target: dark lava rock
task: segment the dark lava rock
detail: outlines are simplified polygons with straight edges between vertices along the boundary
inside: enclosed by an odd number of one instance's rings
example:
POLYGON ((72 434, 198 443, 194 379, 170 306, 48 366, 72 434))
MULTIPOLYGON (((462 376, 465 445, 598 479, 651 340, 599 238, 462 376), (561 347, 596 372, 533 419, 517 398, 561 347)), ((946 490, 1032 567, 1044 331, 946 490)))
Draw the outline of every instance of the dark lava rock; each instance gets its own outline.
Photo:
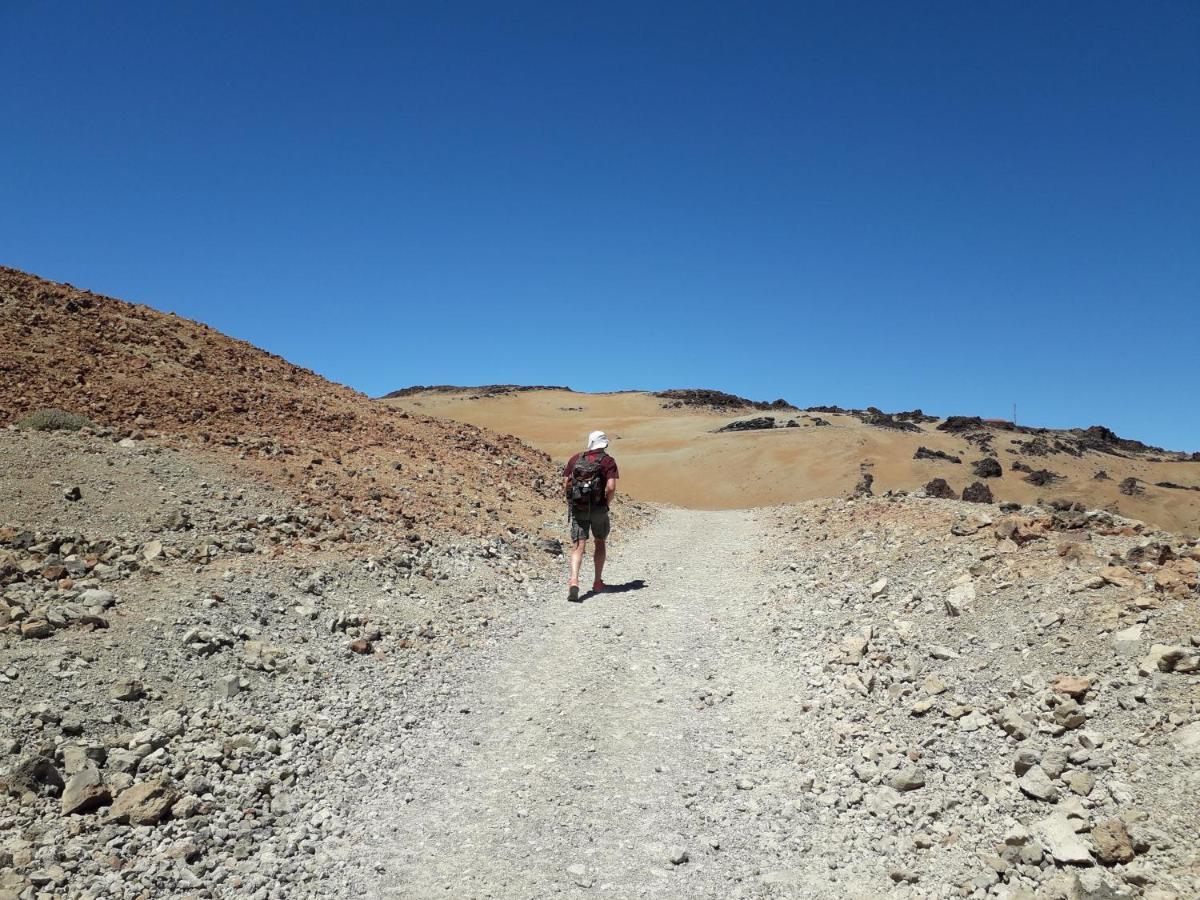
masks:
POLYGON ((1002 467, 997 459, 993 457, 985 457, 972 462, 972 469, 975 475, 981 478, 989 478, 1002 477, 1003 473, 1002 467))
POLYGON ((1123 495, 1134 496, 1144 493, 1144 488, 1138 483, 1138 479, 1132 476, 1124 479, 1120 484, 1118 489, 1123 495))
POLYGON ((1063 453, 1077 457, 1081 456, 1083 451, 1075 444, 1063 441, 1056 438, 1050 439, 1039 435, 1028 441, 1019 441, 1015 442, 1019 452, 1027 455, 1042 456, 1063 453))
POLYGON ((1121 438, 1110 429, 1104 426, 1095 425, 1083 430, 1075 429, 1071 431, 1081 448, 1120 456, 1126 453, 1145 453, 1149 452, 1171 454, 1171 452, 1152 445, 1148 445, 1136 440, 1121 438))
POLYGON ((861 473, 860 479, 853 492, 853 496, 860 497, 873 495, 873 475, 865 471, 861 473))
POLYGON ((472 392, 475 398, 488 397, 511 393, 554 390, 571 392, 571 388, 566 386, 497 384, 497 385, 464 386, 452 385, 414 385, 387 393, 381 399, 400 398, 423 393, 459 393, 472 392))
POLYGON ((1029 483, 1039 486, 1043 486, 1064 480, 1064 477, 1059 474, 1046 469, 1037 470, 1031 471, 1025 476, 1024 480, 1029 483))
POLYGON ((800 427, 799 423, 794 419, 789 419, 786 423, 785 427, 792 428, 800 427))
POLYGON ((936 430, 954 433, 979 430, 986 427, 982 419, 977 416, 950 416, 943 422, 936 427, 936 430))
POLYGON ((856 414, 860 420, 869 425, 903 431, 919 432, 923 430, 913 422, 902 420, 875 407, 868 407, 866 411, 856 414))
POLYGON ((731 422, 717 429, 717 433, 728 432, 734 432, 771 429, 775 428, 775 421, 774 417, 758 417, 750 419, 731 422))
POLYGON ((961 459, 943 451, 931 449, 920 445, 914 454, 913 459, 941 460, 956 464, 961 464, 961 459))
POLYGON ((969 502, 990 504, 994 502, 992 491, 987 485, 980 481, 976 481, 963 490, 962 499, 969 502))
POLYGON ((898 412, 894 414, 894 419, 919 423, 928 423, 937 421, 937 417, 923 413, 922 409, 918 408, 914 410, 898 412))
POLYGON ((1154 483, 1159 487, 1180 490, 1200 491, 1200 486, 1192 486, 1180 484, 1168 481, 1154 483))
POLYGON ((794 409, 792 405, 782 398, 770 402, 754 401, 738 396, 719 391, 707 389, 672 389, 655 393, 654 396, 667 400, 678 401, 687 406, 705 407, 718 410, 741 409, 773 410, 794 409))
POLYGON ((931 497, 942 499, 957 499, 957 495, 944 478, 934 478, 926 484, 924 489, 926 494, 931 497))
POLYGON ((1105 470, 1098 470, 1093 476, 1093 480, 1112 480, 1108 474, 1105 470))

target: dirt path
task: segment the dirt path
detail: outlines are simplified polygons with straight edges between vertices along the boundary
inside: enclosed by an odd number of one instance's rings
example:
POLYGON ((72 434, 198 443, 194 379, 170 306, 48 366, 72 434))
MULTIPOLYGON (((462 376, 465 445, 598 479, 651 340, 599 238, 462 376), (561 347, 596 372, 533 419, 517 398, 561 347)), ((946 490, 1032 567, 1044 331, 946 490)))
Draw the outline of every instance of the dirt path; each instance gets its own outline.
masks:
POLYGON ((774 654, 754 615, 762 589, 757 566, 764 536, 753 513, 672 510, 616 552, 607 575, 611 584, 642 580, 644 587, 589 598, 581 605, 567 604, 558 585, 532 605, 521 633, 467 671, 446 701, 447 715, 407 747, 398 781, 412 785, 409 803, 380 803, 372 850, 380 854, 378 896, 532 897, 564 895, 727 897, 743 895, 802 896, 845 895, 846 885, 831 884, 828 867, 806 861, 807 842, 787 831, 788 819, 760 813, 785 801, 798 769, 787 751, 800 668, 774 654))

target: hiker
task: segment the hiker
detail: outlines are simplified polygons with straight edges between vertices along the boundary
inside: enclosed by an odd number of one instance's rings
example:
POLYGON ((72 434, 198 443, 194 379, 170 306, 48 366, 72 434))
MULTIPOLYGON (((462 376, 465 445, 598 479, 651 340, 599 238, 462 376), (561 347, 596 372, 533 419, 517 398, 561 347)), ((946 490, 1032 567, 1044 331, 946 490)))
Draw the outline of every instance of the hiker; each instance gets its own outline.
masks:
POLYGON ((568 503, 572 548, 568 601, 581 602, 579 590, 579 574, 589 533, 595 537, 594 565, 595 575, 592 591, 598 593, 604 590, 602 575, 606 557, 606 540, 610 530, 609 505, 615 493, 616 483, 619 476, 616 461, 606 452, 609 442, 603 431, 592 431, 588 437, 587 450, 575 454, 567 462, 563 472, 564 488, 568 503))

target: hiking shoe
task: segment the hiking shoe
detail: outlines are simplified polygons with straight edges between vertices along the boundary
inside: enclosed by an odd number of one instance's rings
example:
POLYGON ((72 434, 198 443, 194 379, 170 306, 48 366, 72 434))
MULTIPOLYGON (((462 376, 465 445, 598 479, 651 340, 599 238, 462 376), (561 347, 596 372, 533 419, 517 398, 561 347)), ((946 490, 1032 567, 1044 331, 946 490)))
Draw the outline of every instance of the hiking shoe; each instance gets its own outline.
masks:
POLYGON ((581 602, 580 598, 579 587, 578 585, 570 585, 568 593, 568 602, 581 602))
POLYGON ((597 580, 593 583, 592 590, 593 593, 600 593, 604 591, 606 587, 603 581, 597 580))

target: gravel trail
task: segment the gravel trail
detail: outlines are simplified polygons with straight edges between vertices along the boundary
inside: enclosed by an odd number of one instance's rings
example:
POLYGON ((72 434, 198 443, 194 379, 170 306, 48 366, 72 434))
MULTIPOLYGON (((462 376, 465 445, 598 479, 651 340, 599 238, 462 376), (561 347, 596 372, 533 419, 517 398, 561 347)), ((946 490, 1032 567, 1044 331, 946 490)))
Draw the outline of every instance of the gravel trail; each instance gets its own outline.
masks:
MULTIPOLYGON (((393 783, 409 784, 408 803, 382 796, 376 803, 368 851, 379 860, 375 895, 390 897, 680 896, 699 897, 821 895, 798 855, 793 868, 778 872, 780 852, 802 849, 776 832, 775 816, 760 816, 755 787, 787 785, 788 700, 801 690, 793 667, 774 654, 753 613, 765 591, 757 567, 765 532, 753 512, 668 510, 654 524, 615 547, 606 577, 613 586, 631 582, 628 589, 567 604, 562 586, 544 587, 527 612, 519 634, 470 664, 444 703, 448 715, 407 741, 393 783)), ((821 877, 831 895, 844 894, 826 870, 821 877)))

